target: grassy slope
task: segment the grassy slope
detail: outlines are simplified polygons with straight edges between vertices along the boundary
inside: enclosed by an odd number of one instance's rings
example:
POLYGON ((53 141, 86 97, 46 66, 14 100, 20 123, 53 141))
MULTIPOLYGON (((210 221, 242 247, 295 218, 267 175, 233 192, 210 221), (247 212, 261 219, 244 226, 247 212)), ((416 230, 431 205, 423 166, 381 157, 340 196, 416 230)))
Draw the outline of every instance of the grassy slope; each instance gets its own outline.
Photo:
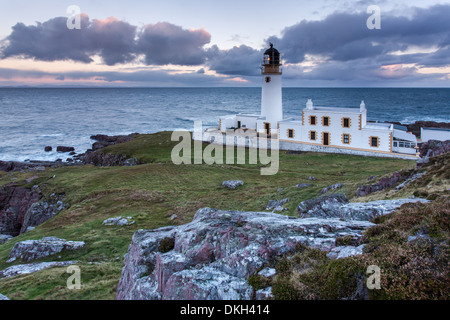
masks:
MULTIPOLYGON (((28 239, 39 239, 45 236, 55 236, 70 240, 81 240, 87 242, 87 247, 81 251, 64 253, 59 256, 46 258, 41 261, 60 261, 76 259, 81 269, 82 290, 67 290, 66 283, 69 274, 65 273, 66 268, 56 268, 9 279, 0 279, 0 292, 13 299, 113 299, 123 264, 122 257, 126 252, 133 233, 138 229, 150 229, 173 224, 182 224, 190 221, 198 208, 211 207, 222 209, 264 211, 269 199, 291 198, 285 214, 296 215, 296 205, 301 201, 317 196, 322 188, 337 183, 343 183, 344 187, 338 191, 352 197, 357 187, 366 182, 367 177, 389 174, 402 168, 411 168, 415 163, 408 161, 367 157, 313 153, 291 154, 280 152, 280 171, 274 176, 260 176, 260 165, 173 165, 170 159, 171 149, 178 143, 170 141, 170 132, 150 135, 140 135, 131 142, 105 148, 103 152, 125 154, 150 163, 133 167, 104 167, 82 166, 51 169, 36 174, 40 177, 29 185, 39 184, 44 194, 65 193, 70 207, 34 230, 13 239, 0 246, 0 270, 11 265, 6 263, 9 253, 16 242, 28 239), (102 226, 103 219, 120 215, 133 217, 137 223, 124 227, 102 226), (223 180, 242 179, 246 184, 235 191, 218 187, 223 180), (308 175, 318 178, 310 187, 299 189, 294 186, 298 183, 307 182, 308 175), (174 214, 179 217, 173 221, 169 218, 174 214), (277 188, 284 188, 278 193, 277 188)), ((18 173, 12 174, 0 173, 0 186, 14 178, 25 185, 24 180, 34 173, 18 173)))

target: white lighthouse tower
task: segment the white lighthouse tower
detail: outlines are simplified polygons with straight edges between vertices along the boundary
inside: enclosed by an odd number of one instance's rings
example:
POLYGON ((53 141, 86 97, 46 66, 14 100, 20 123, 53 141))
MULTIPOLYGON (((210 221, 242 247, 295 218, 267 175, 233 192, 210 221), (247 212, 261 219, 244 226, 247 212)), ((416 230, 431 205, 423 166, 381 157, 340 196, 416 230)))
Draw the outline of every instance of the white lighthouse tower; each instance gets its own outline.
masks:
POLYGON ((270 48, 265 51, 262 67, 262 91, 261 112, 261 116, 265 117, 264 128, 264 132, 268 134, 274 134, 278 132, 278 121, 283 120, 282 101, 282 86, 281 79, 282 73, 280 69, 280 54, 278 50, 274 48, 272 43, 270 43, 270 48))

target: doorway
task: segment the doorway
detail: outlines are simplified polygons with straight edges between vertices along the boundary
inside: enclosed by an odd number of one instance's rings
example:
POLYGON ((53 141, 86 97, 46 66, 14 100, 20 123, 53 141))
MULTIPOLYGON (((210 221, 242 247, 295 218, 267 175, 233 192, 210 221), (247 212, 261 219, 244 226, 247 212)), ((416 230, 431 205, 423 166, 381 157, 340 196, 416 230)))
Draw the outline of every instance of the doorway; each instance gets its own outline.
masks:
POLYGON ((330 143, 329 138, 329 134, 328 132, 324 132, 323 135, 323 145, 329 145, 330 143))
POLYGON ((266 122, 264 124, 264 129, 266 134, 269 135, 270 135, 270 123, 266 122))

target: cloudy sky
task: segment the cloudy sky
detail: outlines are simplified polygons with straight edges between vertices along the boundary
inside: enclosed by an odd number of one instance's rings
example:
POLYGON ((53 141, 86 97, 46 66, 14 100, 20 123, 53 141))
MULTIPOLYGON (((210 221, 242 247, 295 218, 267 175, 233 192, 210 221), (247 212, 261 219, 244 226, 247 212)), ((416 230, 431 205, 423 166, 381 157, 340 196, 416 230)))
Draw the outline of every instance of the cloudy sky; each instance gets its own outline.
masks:
POLYGON ((223 1, 201 0, 167 0, 163 1, 143 0, 81 0, 18 0, 12 1, 0 0, 0 86, 208 86, 259 86, 261 82, 260 67, 263 52, 271 41, 282 54, 284 87, 450 87, 450 2, 433 0, 354 0, 318 0, 314 1, 292 0, 231 0, 223 1), (368 8, 371 4, 380 7, 380 29, 369 29, 366 21, 375 22, 368 8), (68 29, 67 22, 76 22, 67 11, 70 6, 77 6, 82 11, 78 17, 81 29, 68 29))

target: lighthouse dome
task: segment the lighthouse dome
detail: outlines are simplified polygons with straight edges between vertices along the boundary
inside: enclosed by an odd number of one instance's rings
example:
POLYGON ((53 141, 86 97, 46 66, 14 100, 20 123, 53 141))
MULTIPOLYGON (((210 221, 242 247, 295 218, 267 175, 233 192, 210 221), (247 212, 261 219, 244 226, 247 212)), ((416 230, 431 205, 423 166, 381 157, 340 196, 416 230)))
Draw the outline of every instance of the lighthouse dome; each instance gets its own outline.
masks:
POLYGON ((270 43, 270 48, 265 51, 264 56, 264 65, 279 65, 280 63, 280 54, 278 50, 274 48, 272 43, 270 43))

